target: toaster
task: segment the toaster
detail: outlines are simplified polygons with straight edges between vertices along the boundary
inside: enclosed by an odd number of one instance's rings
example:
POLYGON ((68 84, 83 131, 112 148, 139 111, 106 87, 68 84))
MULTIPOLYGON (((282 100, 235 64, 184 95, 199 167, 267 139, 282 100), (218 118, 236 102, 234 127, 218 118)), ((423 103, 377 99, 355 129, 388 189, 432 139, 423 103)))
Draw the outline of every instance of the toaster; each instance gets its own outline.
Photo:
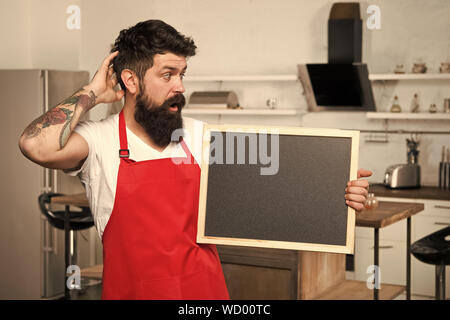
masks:
POLYGON ((384 186, 391 188, 416 188, 420 187, 420 165, 413 163, 409 163, 407 164, 398 164, 390 166, 386 169, 384 180, 384 186))

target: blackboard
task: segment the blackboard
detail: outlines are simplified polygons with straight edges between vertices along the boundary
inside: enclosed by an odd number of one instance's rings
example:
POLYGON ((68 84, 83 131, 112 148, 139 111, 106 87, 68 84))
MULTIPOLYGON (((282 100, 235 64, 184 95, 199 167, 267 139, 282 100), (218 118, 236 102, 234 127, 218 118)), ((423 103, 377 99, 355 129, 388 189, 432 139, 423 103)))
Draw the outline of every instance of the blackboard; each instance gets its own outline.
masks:
POLYGON ((359 142, 359 131, 307 128, 205 125, 204 134, 198 223, 197 242, 218 244, 343 253, 353 253, 354 242, 355 212, 345 204, 345 189, 348 181, 356 179, 359 142))

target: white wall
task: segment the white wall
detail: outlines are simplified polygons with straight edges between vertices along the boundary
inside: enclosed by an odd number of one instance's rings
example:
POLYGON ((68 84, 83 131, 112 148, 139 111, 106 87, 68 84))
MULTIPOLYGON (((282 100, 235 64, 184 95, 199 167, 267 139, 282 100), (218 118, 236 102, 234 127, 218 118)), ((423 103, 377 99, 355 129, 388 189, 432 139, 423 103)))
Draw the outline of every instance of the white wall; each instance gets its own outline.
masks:
POLYGON ((0 11, 1 15, 0 24, 0 37, 1 41, 0 60, 0 68, 5 69, 17 69, 30 68, 32 64, 31 61, 31 57, 29 7, 29 0, 22 0, 8 1, 2 0, 0 3, 0 11))
MULTIPOLYGON (((32 57, 32 68, 38 68, 68 70, 76 70, 80 69, 81 35, 81 30, 74 29, 72 30, 67 27, 66 22, 71 15, 65 12, 70 5, 80 5, 80 0, 30 0, 30 37, 32 57)), ((81 12, 81 17, 83 16, 83 12, 81 12)))
MULTIPOLYGON (((295 65, 301 61, 316 62, 327 62, 327 21, 332 3, 337 1, 327 0, 314 1, 302 0, 239 0, 219 1, 189 0, 185 1, 169 0, 161 1, 135 0, 129 1, 125 6, 121 0, 103 1, 91 1, 81 0, 83 15, 82 36, 83 40, 82 66, 90 67, 91 61, 103 57, 105 47, 114 40, 120 30, 133 25, 139 21, 149 19, 161 19, 172 25, 183 33, 194 38, 198 47, 198 54, 190 61, 189 74, 254 74, 291 73, 295 72, 295 65)), ((369 63, 370 71, 375 73, 390 72, 397 63, 404 63, 409 66, 418 58, 430 63, 431 70, 435 71, 441 61, 450 59, 450 41, 443 30, 450 30, 450 22, 448 18, 449 8, 447 0, 432 0, 425 3, 419 0, 375 0, 371 1, 360 1, 362 18, 367 19, 366 8, 372 3, 380 6, 382 22, 381 30, 369 30, 364 27, 364 42, 363 59, 369 63)))
MULTIPOLYGON (((183 33, 194 38, 198 47, 198 54, 190 60, 189 74, 246 74, 295 73, 295 65, 300 62, 325 62, 327 58, 327 20, 333 0, 310 1, 306 0, 236 0, 222 1, 188 0, 184 1, 170 0, 131 0, 125 3, 121 0, 1 0, 0 36, 3 41, 0 56, 0 66, 4 67, 69 68, 82 68, 94 72, 120 30, 147 19, 161 19, 171 24, 183 33), (68 16, 66 10, 69 5, 79 5, 81 9, 81 30, 67 30, 66 23, 68 16)), ((450 28, 448 0, 430 0, 425 3, 420 0, 373 0, 360 2, 362 19, 367 19, 366 7, 370 4, 377 4, 381 10, 381 30, 369 30, 363 27, 363 60, 368 63, 370 73, 390 72, 397 63, 404 63, 409 71, 414 61, 421 60, 427 63, 431 72, 436 72, 440 62, 450 60, 450 41, 448 35, 450 28)))
POLYGON ((0 38, 2 42, 0 53, 0 68, 7 69, 40 68, 70 70, 79 69, 79 62, 81 47, 81 30, 69 30, 66 26, 67 17, 66 10, 70 4, 79 5, 80 0, 0 0, 0 38))
POLYGON ((410 0, 386 0, 382 1, 363 1, 367 3, 380 5, 382 22, 381 30, 371 31, 364 29, 368 48, 365 53, 365 57, 369 64, 370 72, 377 73, 387 73, 392 71, 396 64, 404 64, 409 73, 414 62, 420 60, 427 63, 430 72, 438 72, 440 62, 450 61, 450 39, 448 35, 450 28, 450 21, 448 17, 450 10, 450 4, 448 0, 434 0, 430 1, 410 0))

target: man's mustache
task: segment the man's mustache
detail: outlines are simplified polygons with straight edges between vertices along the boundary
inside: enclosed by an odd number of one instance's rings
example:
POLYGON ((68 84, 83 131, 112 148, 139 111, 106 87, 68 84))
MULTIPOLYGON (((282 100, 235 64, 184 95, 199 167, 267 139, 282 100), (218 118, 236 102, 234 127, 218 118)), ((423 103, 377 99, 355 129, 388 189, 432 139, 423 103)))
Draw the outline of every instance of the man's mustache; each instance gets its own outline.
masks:
POLYGON ((185 106, 186 101, 184 95, 180 93, 181 94, 177 94, 172 97, 168 99, 163 103, 163 107, 164 109, 168 109, 173 106, 177 105, 180 113, 181 109, 185 106))

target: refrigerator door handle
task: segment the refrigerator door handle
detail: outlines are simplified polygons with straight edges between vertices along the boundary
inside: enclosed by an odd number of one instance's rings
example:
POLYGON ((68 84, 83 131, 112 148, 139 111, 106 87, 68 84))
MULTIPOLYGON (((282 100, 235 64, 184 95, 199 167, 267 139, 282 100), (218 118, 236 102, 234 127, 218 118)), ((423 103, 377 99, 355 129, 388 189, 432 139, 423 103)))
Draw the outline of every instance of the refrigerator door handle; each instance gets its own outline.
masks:
POLYGON ((51 253, 57 256, 58 252, 57 246, 58 244, 57 236, 58 238, 57 230, 56 228, 52 228, 52 232, 49 230, 51 226, 50 226, 48 221, 44 218, 45 229, 45 233, 44 238, 45 239, 44 244, 43 251, 50 254, 51 253))
POLYGON ((42 249, 41 258, 41 270, 43 270, 41 278, 41 297, 45 297, 47 289, 46 280, 45 282, 46 275, 45 277, 46 271, 46 263, 48 260, 47 244, 46 240, 46 236, 47 220, 43 217, 41 215, 41 228, 42 232, 41 243, 41 251, 42 249))
POLYGON ((49 231, 49 224, 46 218, 44 217, 41 219, 43 220, 44 230, 44 237, 43 235, 44 242, 42 250, 43 250, 44 254, 52 253, 53 251, 53 247, 49 245, 51 241, 50 236, 51 238, 51 235, 49 231))
MULTIPOLYGON (((43 247, 42 249, 44 253, 55 253, 56 249, 57 242, 56 237, 57 239, 55 232, 53 232, 53 236, 50 232, 50 227, 46 217, 41 216, 41 218, 44 222, 44 232, 43 236, 44 240, 43 247), (52 242, 52 245, 50 245, 50 242, 52 242), (49 238, 51 237, 52 239, 49 238)), ((51 187, 50 186, 50 169, 46 168, 43 168, 43 187, 41 192, 43 193, 47 193, 52 191, 51 187)), ((56 228, 52 229, 56 230, 56 228)))
POLYGON ((50 186, 50 179, 51 181, 50 174, 50 169, 44 167, 43 170, 43 180, 41 193, 47 193, 52 191, 52 189, 50 186))
POLYGON ((42 75, 44 79, 44 96, 43 94, 44 100, 44 112, 45 114, 48 110, 49 112, 49 104, 48 87, 48 70, 44 70, 42 75))
POLYGON ((52 250, 53 254, 57 255, 58 253, 58 230, 55 228, 53 228, 53 237, 52 250))

